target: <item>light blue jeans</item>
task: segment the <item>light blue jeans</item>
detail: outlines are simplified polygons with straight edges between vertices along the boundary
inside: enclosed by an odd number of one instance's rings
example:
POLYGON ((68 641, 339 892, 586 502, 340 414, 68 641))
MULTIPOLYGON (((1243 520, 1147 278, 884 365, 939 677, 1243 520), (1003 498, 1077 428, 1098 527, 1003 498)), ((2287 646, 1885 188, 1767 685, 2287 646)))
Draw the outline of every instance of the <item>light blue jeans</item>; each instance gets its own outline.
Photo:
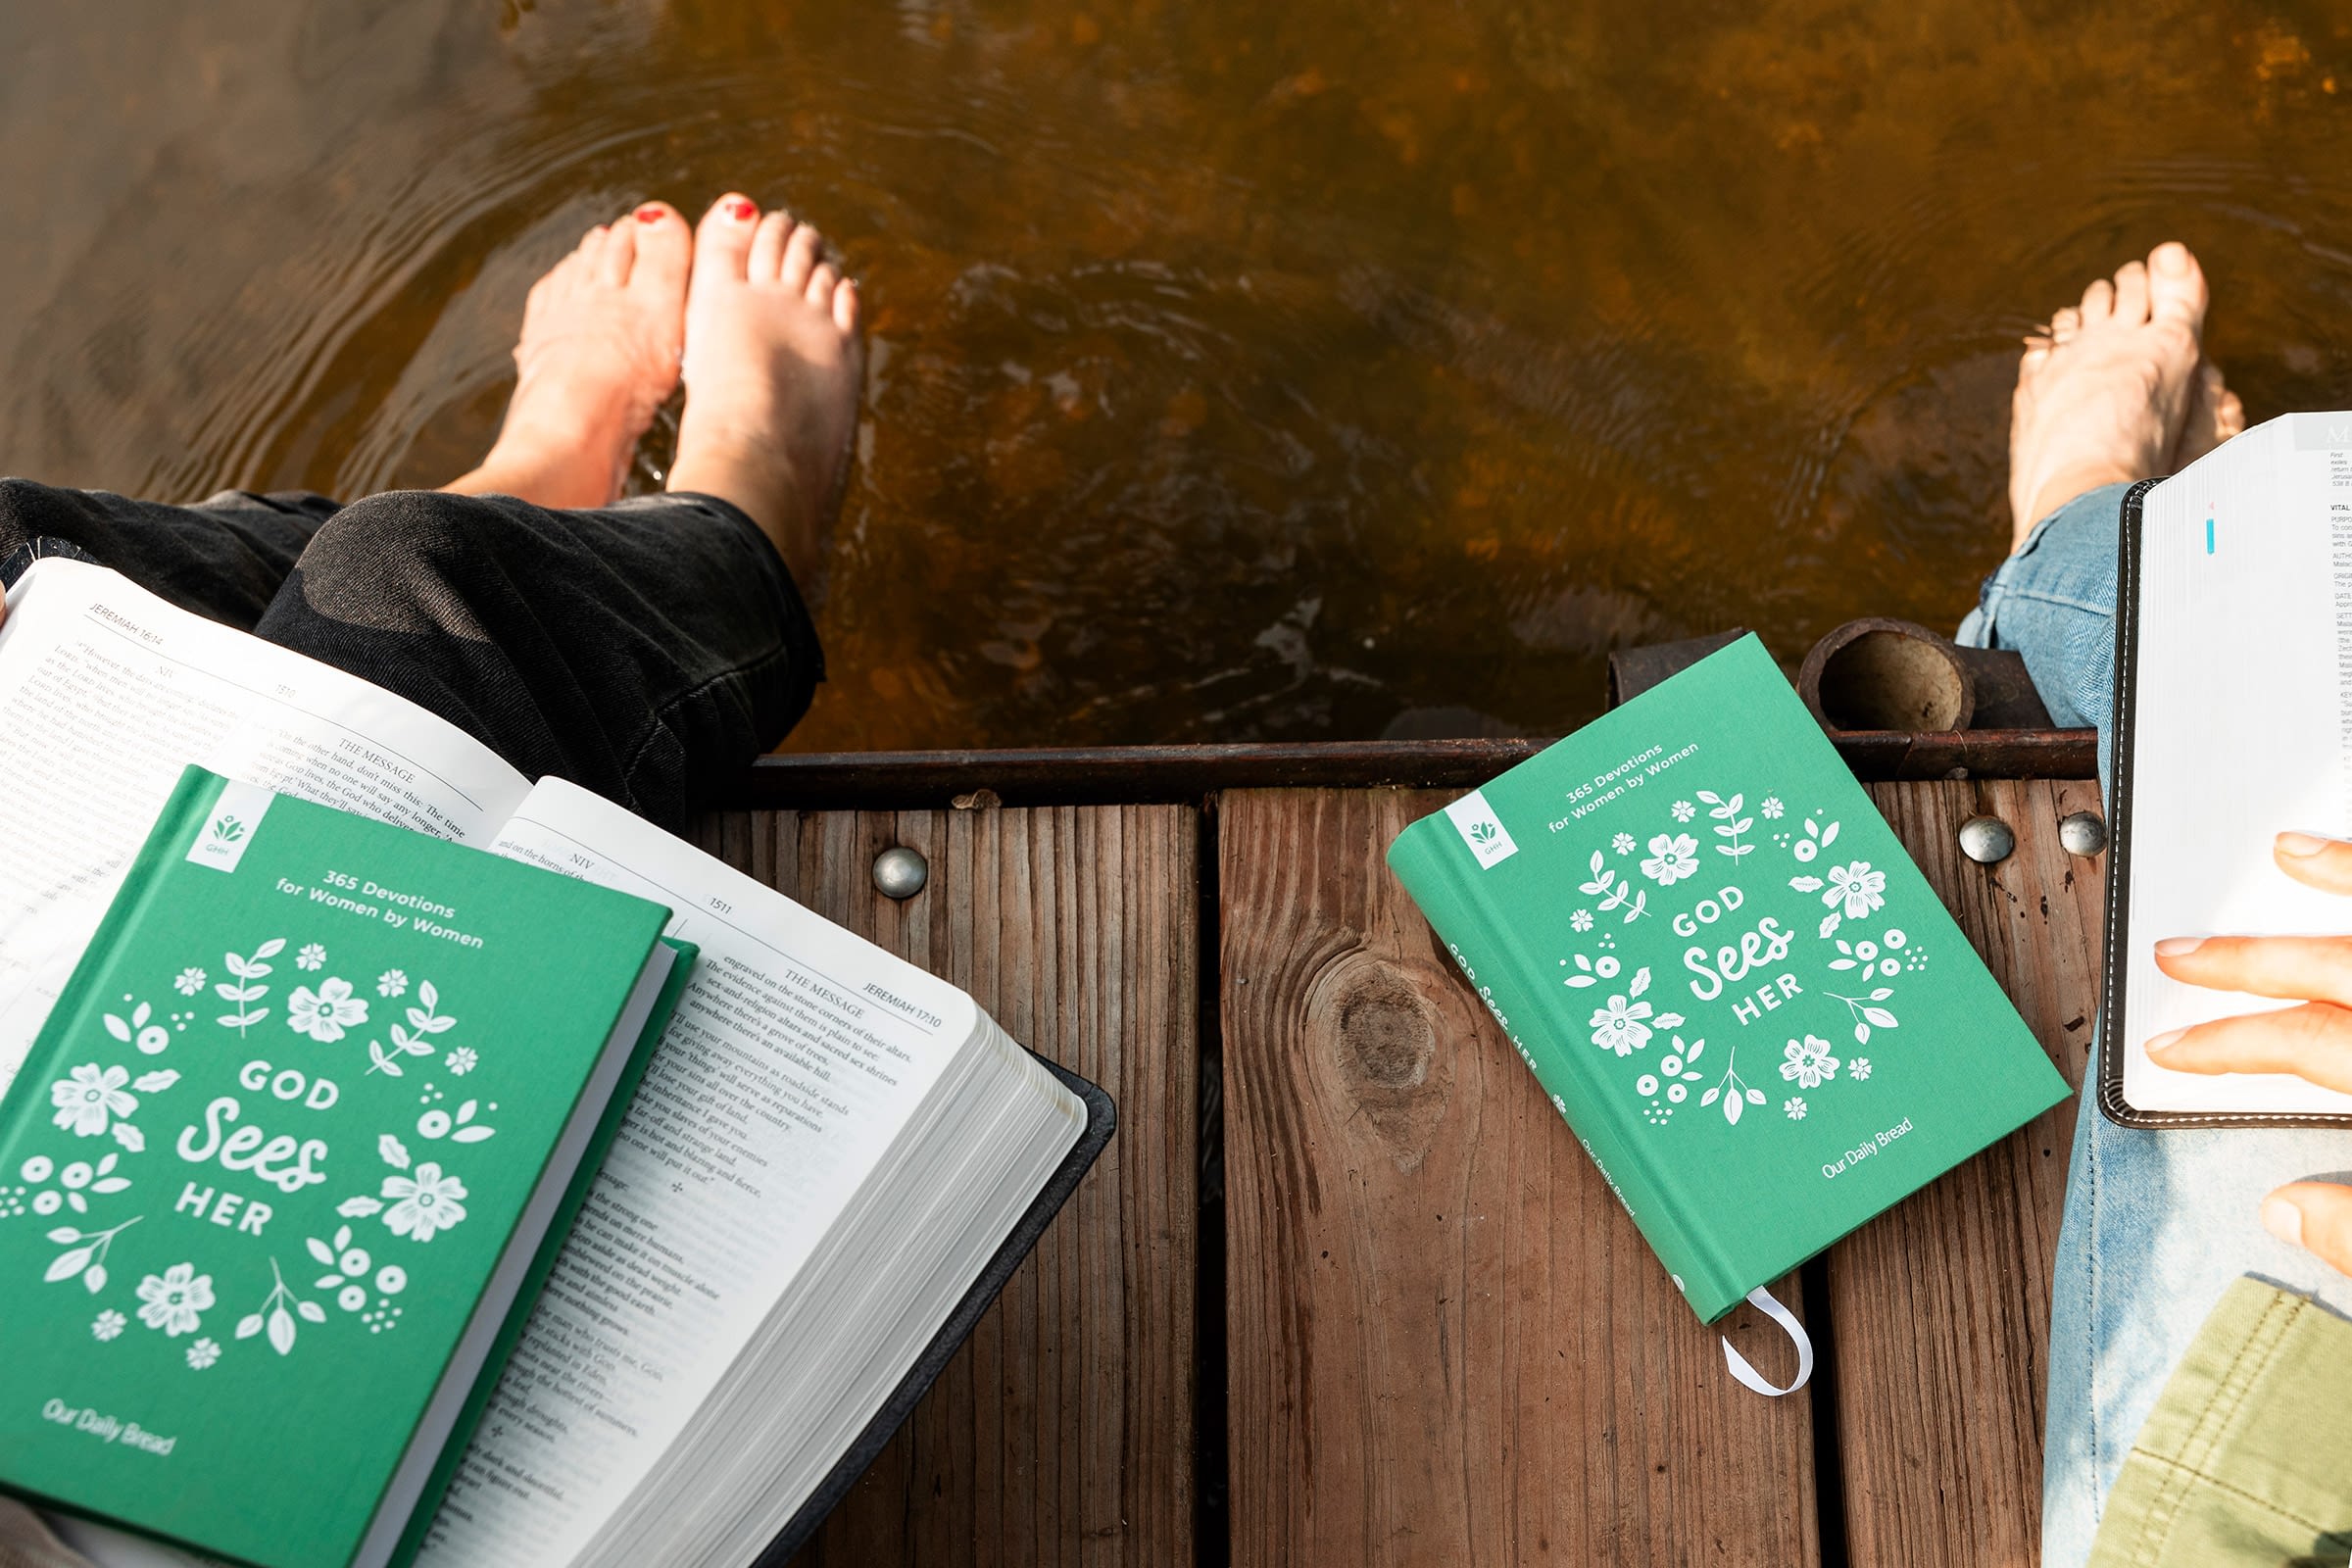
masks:
MULTIPOLYGON (((2140 1131, 2114 1125, 2085 1099, 2079 1111, 2054 1280, 2044 1475, 2042 1568, 2079 1568, 2086 1561, 2107 1493, 2169 1374, 2229 1284, 2248 1273, 2352 1312, 2352 1283, 2307 1252, 2278 1243, 2258 1223, 2258 1202, 2277 1184, 2303 1178, 2343 1179, 2352 1161, 2352 1133, 2303 1130, 2140 1131)), ((2097 727, 2102 792, 2112 776, 2110 739, 2119 510, 2129 486, 2115 485, 2079 497, 2037 523, 2024 547, 1992 573, 1957 637, 1964 645, 2017 650, 2057 725, 2097 727)))

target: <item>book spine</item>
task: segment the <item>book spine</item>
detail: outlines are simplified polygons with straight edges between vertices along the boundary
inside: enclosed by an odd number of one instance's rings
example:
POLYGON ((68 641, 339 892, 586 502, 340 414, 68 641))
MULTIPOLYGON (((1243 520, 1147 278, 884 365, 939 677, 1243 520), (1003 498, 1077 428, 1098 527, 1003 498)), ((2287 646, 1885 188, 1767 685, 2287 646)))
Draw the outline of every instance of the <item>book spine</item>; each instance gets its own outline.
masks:
POLYGON ((1512 938, 1509 918, 1481 888, 1467 860, 1426 823, 1400 834, 1389 853, 1389 863, 1475 991, 1694 1310, 1709 1322, 1736 1306, 1745 1293, 1692 1230, 1660 1163, 1642 1152, 1629 1123, 1631 1111, 1617 1109, 1596 1050, 1589 1044, 1568 997, 1586 995, 1563 988, 1552 998, 1542 960, 1512 938))
POLYGON ((114 898, 0 1103, 0 1154, 16 1147, 49 1117, 49 1087, 64 1074, 60 1062, 80 1011, 91 1004, 95 977, 104 972, 113 955, 144 916, 171 853, 194 827, 225 780, 192 764, 184 769, 114 898))

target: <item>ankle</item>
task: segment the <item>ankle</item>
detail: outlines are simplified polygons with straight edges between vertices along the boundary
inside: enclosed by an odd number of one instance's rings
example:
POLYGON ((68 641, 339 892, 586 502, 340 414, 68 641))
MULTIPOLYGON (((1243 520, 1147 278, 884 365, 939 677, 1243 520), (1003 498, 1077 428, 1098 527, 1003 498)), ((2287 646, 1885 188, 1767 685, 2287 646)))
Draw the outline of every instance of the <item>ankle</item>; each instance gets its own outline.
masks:
POLYGON ((2064 466, 2042 480, 2018 514, 2014 522, 2013 551, 2020 549, 2035 524, 2072 501, 2094 490, 2118 483, 2130 484, 2150 475, 2130 470, 2113 462, 2099 461, 2064 466))
POLYGON ((776 550, 805 593, 810 589, 820 561, 821 508, 807 494, 808 487, 778 442, 695 429, 682 426, 676 456, 665 482, 668 491, 708 494, 729 503, 748 515, 776 550))

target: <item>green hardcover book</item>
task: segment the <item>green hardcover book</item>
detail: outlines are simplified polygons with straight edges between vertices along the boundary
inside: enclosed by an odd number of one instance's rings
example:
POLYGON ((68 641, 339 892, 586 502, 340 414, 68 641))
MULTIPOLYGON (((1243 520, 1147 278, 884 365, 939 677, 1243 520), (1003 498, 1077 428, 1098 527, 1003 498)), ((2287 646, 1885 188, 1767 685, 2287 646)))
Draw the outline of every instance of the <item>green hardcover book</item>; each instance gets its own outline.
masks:
POLYGON ((240 1561, 274 1568, 391 1563, 409 1555, 589 1184, 684 979, 693 949, 661 938, 670 911, 651 902, 188 768, 0 1107, 0 1274, 9 1369, 0 1402, 0 1491, 240 1561))
POLYGON ((1747 637, 1641 696, 1397 836, 1388 859, 1703 1321, 1716 1320, 1759 1288, 2065 1097, 2065 1084, 1757 639, 1747 637))

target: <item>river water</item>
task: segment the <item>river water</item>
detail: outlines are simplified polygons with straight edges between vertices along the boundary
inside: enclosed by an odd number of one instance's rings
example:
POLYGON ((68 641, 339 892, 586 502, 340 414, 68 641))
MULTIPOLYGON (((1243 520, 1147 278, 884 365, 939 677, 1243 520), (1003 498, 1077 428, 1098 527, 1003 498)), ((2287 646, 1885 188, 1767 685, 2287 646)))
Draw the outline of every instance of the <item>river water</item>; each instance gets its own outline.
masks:
POLYGON ((590 222, 659 194, 694 213, 730 185, 821 222, 864 282, 874 335, 862 456, 832 553, 822 627, 833 674, 794 749, 1555 732, 1598 710, 1607 649, 1744 623, 1791 666, 1814 637, 1856 613, 1953 622, 2005 544, 2003 439, 2017 336, 2095 273, 2170 235, 2199 250, 2220 295, 2207 343, 2255 416, 2344 404, 2352 320, 2352 20, 2317 3, 1987 5, 1981 0, 1653 0, 1638 5, 1102 0, 798 4, 435 0, 121 0, 1 10, 0 468, 50 480, 181 499, 228 484, 358 492, 443 480, 470 465, 495 431, 524 289, 590 222))

